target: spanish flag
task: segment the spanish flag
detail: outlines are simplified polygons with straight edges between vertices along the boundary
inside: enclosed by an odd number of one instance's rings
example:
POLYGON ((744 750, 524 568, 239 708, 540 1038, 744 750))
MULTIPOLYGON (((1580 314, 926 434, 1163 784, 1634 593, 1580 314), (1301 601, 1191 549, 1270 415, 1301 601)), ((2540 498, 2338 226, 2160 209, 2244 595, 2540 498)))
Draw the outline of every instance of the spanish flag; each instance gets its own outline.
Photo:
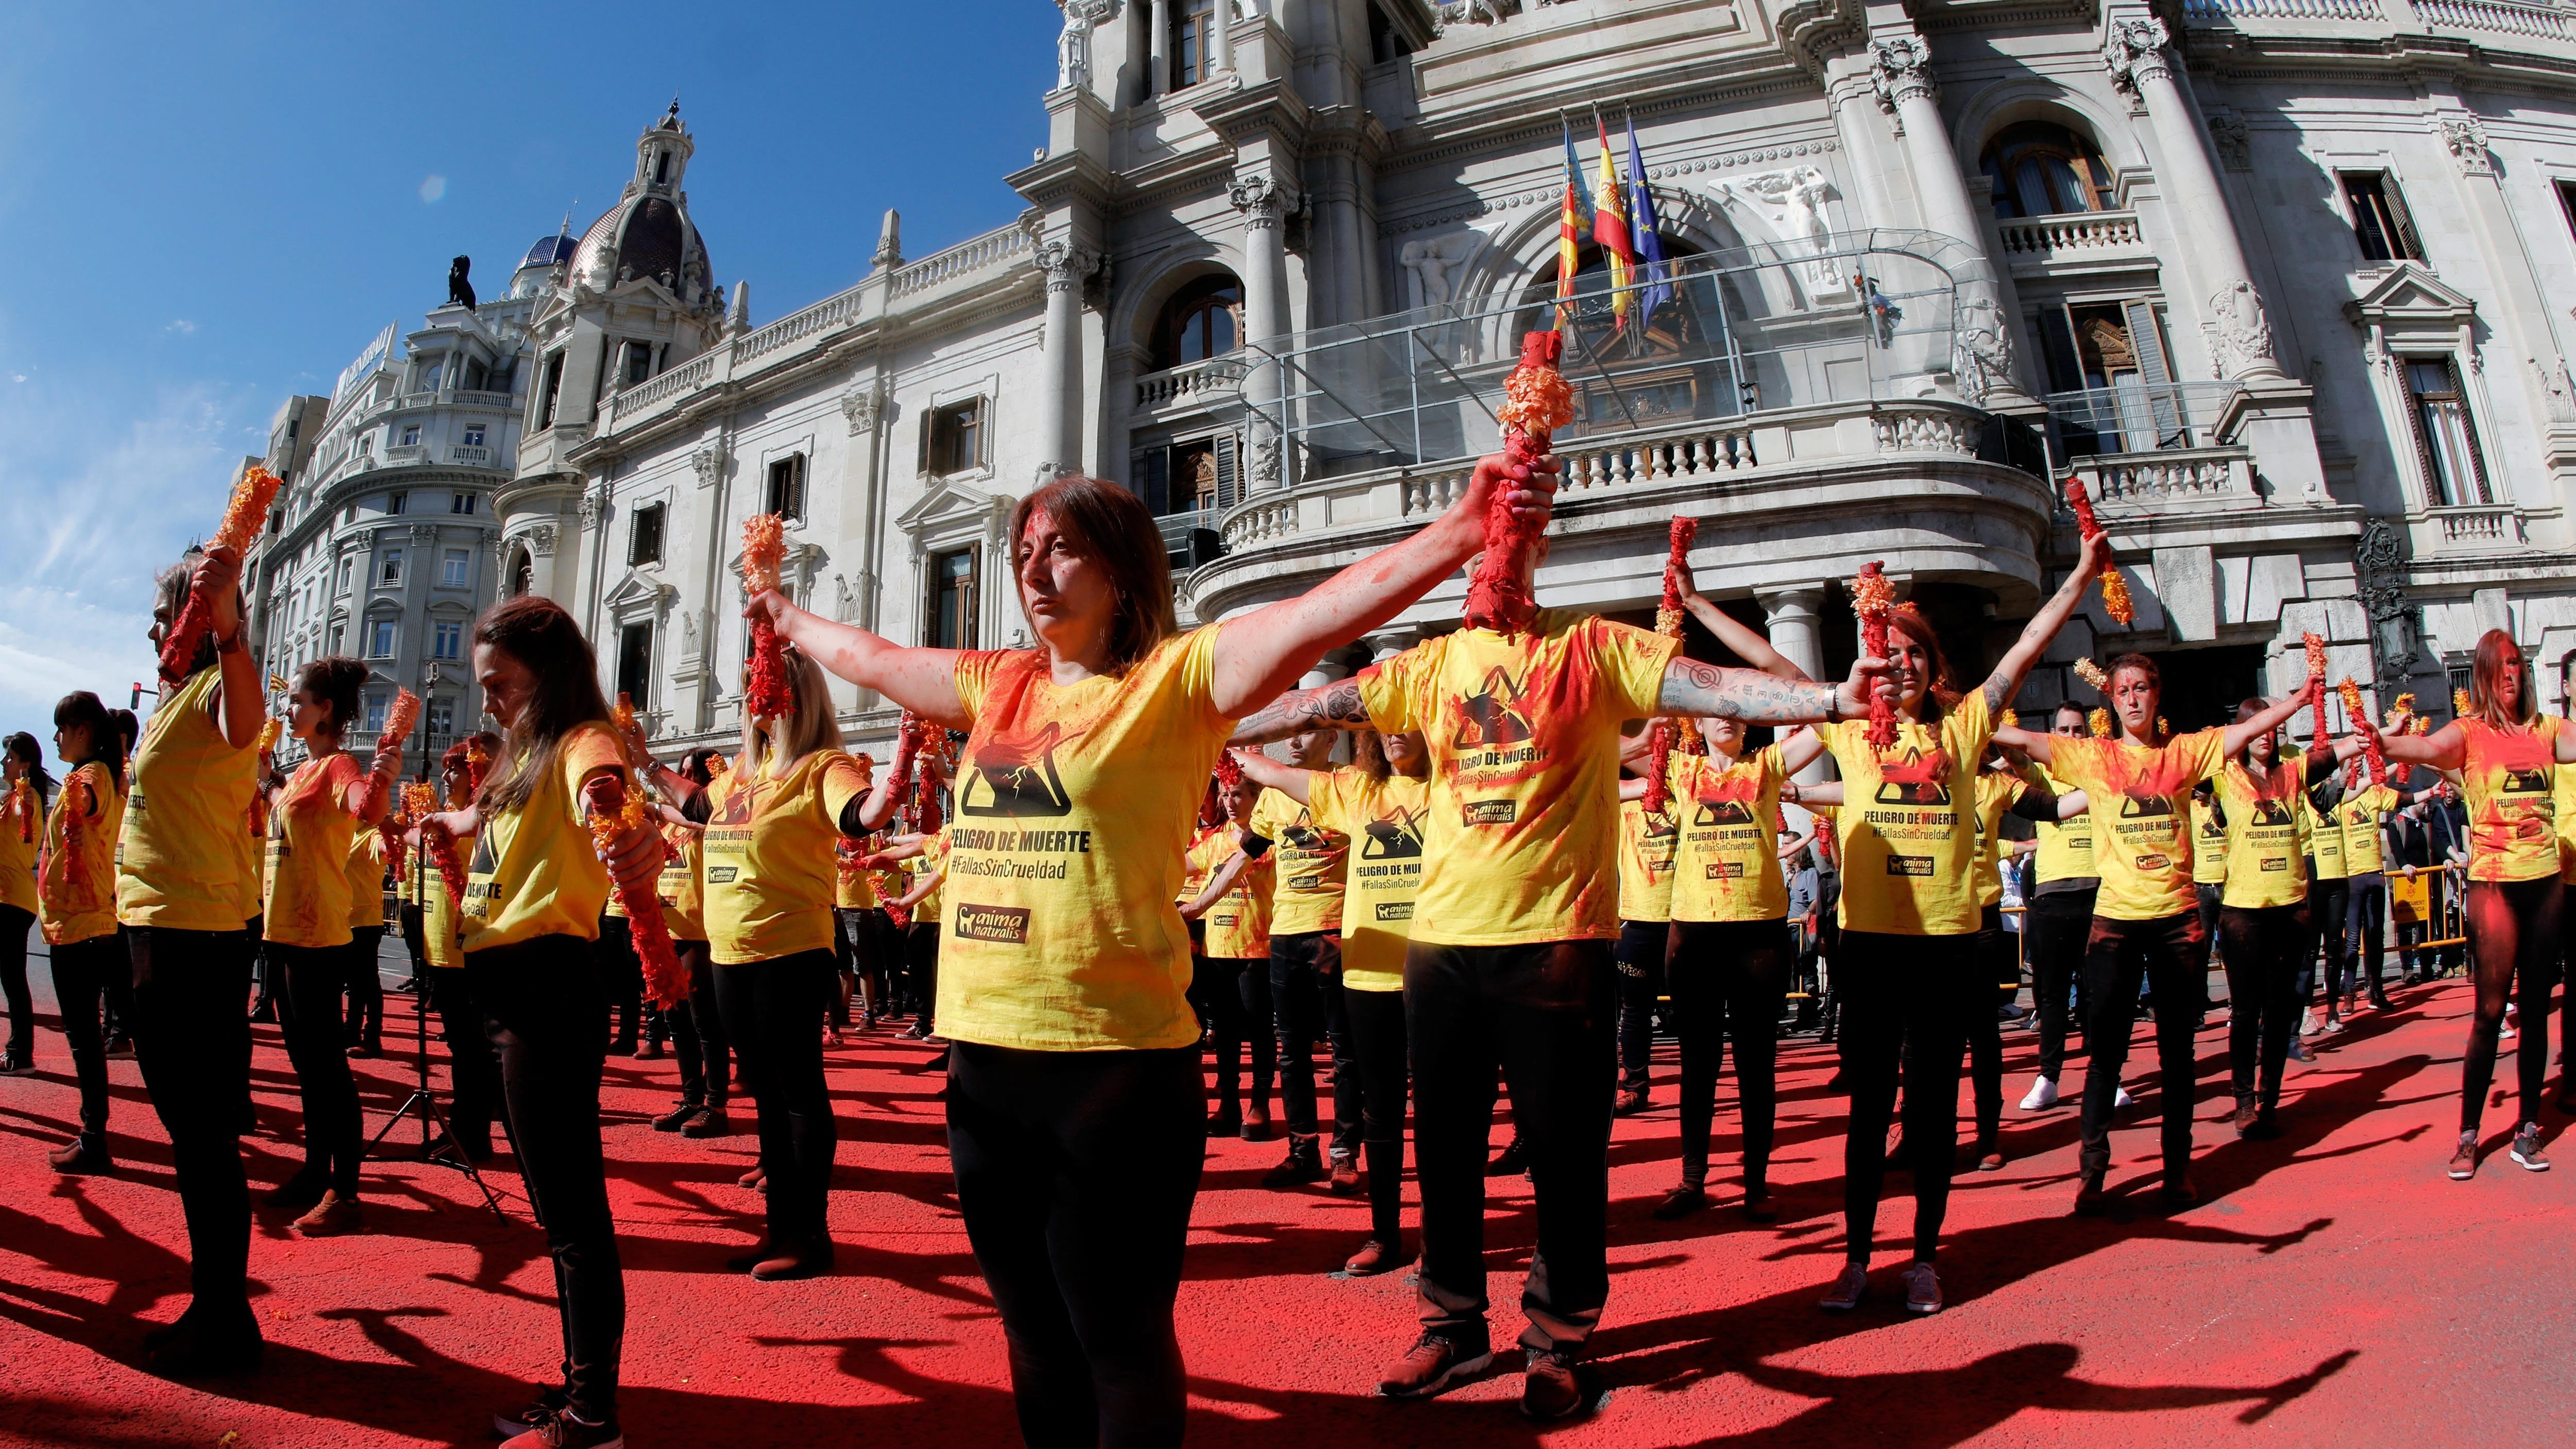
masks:
POLYGON ((1619 175, 1614 154, 1601 121, 1596 114, 1600 150, 1599 203, 1594 213, 1592 236, 1601 249, 1610 275, 1614 329, 1623 328, 1632 307, 1636 259, 1629 233, 1625 186, 1619 175))
POLYGON ((1576 298, 1575 285, 1580 262, 1580 248, 1583 237, 1593 228, 1595 215, 1571 138, 1569 126, 1565 129, 1566 177, 1561 209, 1559 247, 1559 274, 1556 287, 1557 321, 1561 328, 1565 312, 1571 308, 1576 298))

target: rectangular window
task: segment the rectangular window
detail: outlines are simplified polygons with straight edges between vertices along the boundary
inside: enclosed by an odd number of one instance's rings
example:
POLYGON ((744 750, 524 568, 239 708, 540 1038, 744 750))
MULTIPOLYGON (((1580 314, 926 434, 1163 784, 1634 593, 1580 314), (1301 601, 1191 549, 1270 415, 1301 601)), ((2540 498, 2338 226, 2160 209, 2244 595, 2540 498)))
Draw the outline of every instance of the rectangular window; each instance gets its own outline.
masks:
POLYGON ((769 463, 767 478, 766 511, 790 519, 801 521, 804 517, 806 462, 805 455, 795 454, 769 463))
POLYGON ((462 445, 469 447, 485 447, 487 428, 483 425, 478 424, 465 427, 462 434, 462 445))
POLYGON ((439 388, 442 370, 439 363, 434 361, 425 364, 420 371, 419 390, 423 392, 436 392, 439 388))
POLYGON ((371 734, 381 733, 385 725, 388 701, 384 695, 370 692, 364 699, 364 731, 371 734))
POLYGON ((383 511, 388 515, 401 515, 406 512, 407 502, 407 492, 395 492, 388 495, 383 511))
POLYGON ((441 660, 456 660, 462 658, 462 642, 464 626, 462 621, 440 621, 435 624, 434 643, 432 657, 441 660))
POLYGON ((947 649, 972 649, 977 647, 975 622, 977 581, 977 550, 970 548, 934 554, 930 561, 930 595, 927 612, 929 626, 926 646, 947 649))
POLYGON ((564 367, 564 353, 558 351, 548 356, 544 368, 537 428, 543 430, 552 427, 561 390, 564 367))
POLYGON ((1190 86, 1208 78, 1212 72, 1214 59, 1214 27, 1217 10, 1215 0, 1183 0, 1175 7, 1172 84, 1174 89, 1190 86))
POLYGON ((477 495, 470 493, 453 493, 451 497, 451 513, 458 515, 474 515, 477 511, 477 495))
POLYGON ((2144 452, 2189 446, 2190 436, 2170 370, 2160 310, 2152 301, 2138 299, 2076 304, 2052 303, 2041 308, 2036 322, 2051 389, 2051 412, 2070 455, 2144 452))
POLYGON ((393 657, 396 639, 396 623, 390 620, 377 620, 369 625, 368 637, 369 641, 368 658, 383 659, 393 657))
POLYGON ((636 709, 648 708, 653 628, 650 623, 641 622, 626 625, 620 630, 616 680, 617 691, 626 696, 636 709))
POLYGON ((630 342, 625 344, 624 380, 626 386, 633 386, 648 380, 652 375, 653 350, 649 342, 630 342))
POLYGON ((382 551, 379 572, 379 587, 390 587, 400 585, 402 577, 403 550, 397 547, 389 547, 382 551))
POLYGON ((444 588, 464 588, 469 586, 469 552, 463 549, 448 549, 442 553, 440 586, 444 588))
POLYGON ((434 745, 445 740, 452 733, 454 704, 451 699, 441 698, 430 701, 427 705, 425 713, 428 732, 434 745))
POLYGON ((2362 256, 2369 261, 2422 260, 2423 255, 2393 177, 2382 172, 2343 174, 2339 177, 2362 256))
POLYGON ((400 437, 400 446, 418 446, 421 438, 421 427, 416 424, 402 426, 400 437))
POLYGON ((951 476, 974 471, 984 464, 984 399, 976 398, 932 410, 925 419, 925 454, 928 472, 936 476, 951 476))
POLYGON ((343 558, 340 563, 336 588, 336 595, 344 597, 349 594, 353 582, 354 558, 343 558))
POLYGON ((631 518, 628 563, 630 567, 660 562, 663 555, 663 538, 667 505, 657 503, 636 508, 631 518))
POLYGON ((2409 393, 2417 452, 2425 477, 2429 504, 2436 506, 2478 506, 2490 502, 2483 471, 2482 455, 2456 363, 2449 356, 2402 358, 2409 393))
POLYGON ((2576 233, 2576 181, 2562 181, 2557 184, 2556 189, 2572 233, 2576 233))

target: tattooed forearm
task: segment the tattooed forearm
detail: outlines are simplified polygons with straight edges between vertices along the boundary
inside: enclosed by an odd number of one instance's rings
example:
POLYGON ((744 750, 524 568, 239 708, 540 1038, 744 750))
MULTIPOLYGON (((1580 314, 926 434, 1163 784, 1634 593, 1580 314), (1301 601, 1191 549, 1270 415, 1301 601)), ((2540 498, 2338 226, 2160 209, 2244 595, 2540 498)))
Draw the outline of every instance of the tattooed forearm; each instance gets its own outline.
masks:
POLYGON ((1721 667, 1676 657, 1668 666, 1661 684, 1658 712, 1663 714, 1722 717, 1753 724, 1795 724, 1827 721, 1836 718, 1836 687, 1825 683, 1785 680, 1750 669, 1721 667))
POLYGON ((1245 746, 1264 744, 1318 729, 1361 729, 1373 726, 1356 683, 1345 681, 1317 689, 1290 691, 1238 724, 1230 743, 1245 746))

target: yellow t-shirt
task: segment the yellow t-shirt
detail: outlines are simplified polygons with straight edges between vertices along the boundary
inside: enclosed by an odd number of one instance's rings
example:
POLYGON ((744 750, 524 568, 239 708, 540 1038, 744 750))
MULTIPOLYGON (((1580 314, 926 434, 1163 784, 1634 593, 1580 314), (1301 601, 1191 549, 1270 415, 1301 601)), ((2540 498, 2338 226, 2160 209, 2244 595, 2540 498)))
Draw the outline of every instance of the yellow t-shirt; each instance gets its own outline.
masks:
POLYGON ((2193 880, 2196 885, 2225 885, 2230 870, 2228 837, 2229 826, 2225 813, 2210 803, 2205 803, 2195 792, 2190 809, 2193 850, 2193 880))
POLYGON ((1310 808, 1317 825, 1341 833, 1356 844, 1357 852, 1348 862, 1348 893, 1342 920, 1343 986, 1351 991, 1401 991, 1404 963, 1423 866, 1423 834, 1430 805, 1430 781, 1398 775, 1375 781, 1362 771, 1345 769, 1310 774, 1308 781, 1310 808))
POLYGON ((2306 899, 2308 888, 2297 817, 2304 764, 2294 760, 2278 760, 2259 776, 2240 761, 2228 761, 2214 782, 2225 819, 2220 854, 2224 867, 2223 905, 2243 909, 2256 909, 2295 904, 2306 899))
POLYGON ((35 915, 39 908, 34 872, 45 825, 45 804, 29 780, 22 800, 15 783, 0 778, 0 906, 11 906, 35 915))
POLYGON ((1276 884, 1271 910, 1271 934, 1339 933, 1342 924, 1349 836, 1320 826, 1308 809, 1280 791, 1265 789, 1253 810, 1248 826, 1254 833, 1272 841, 1276 884))
POLYGON ((1778 797, 1785 778, 1783 755, 1776 744, 1727 765, 1714 758, 1675 754, 1669 771, 1678 835, 1672 871, 1671 919, 1692 923, 1786 919, 1787 895, 1777 852, 1778 797))
POLYGON ((1211 838, 1222 835, 1232 839, 1232 826, 1225 824, 1199 827, 1194 828, 1184 860, 1185 868, 1181 884, 1175 898, 1176 905, 1185 905, 1196 898, 1206 884, 1213 867, 1204 860, 1201 848, 1211 838))
POLYGON ((938 883, 913 908, 913 920, 945 928, 944 907, 949 887, 948 868, 952 848, 948 826, 922 841, 923 851, 910 862, 909 885, 917 886, 926 879, 937 875, 938 883))
POLYGON ((610 892, 610 878, 599 858, 582 811, 581 785, 595 771, 624 769, 623 745, 603 723, 580 724, 561 738, 555 762, 520 808, 506 813, 486 811, 468 865, 468 894, 461 920, 463 946, 471 953, 557 933, 594 941, 610 892))
POLYGON ((77 767, 64 778, 45 822, 38 878, 38 916, 45 942, 56 947, 112 934, 117 928, 115 888, 115 853, 124 805, 122 796, 104 764, 93 761, 77 767), (80 846, 75 852, 70 837, 78 814, 80 846))
MULTIPOLYGON (((1204 955, 1214 959, 1242 959, 1268 961, 1271 907, 1274 898, 1275 868, 1268 851, 1248 861, 1235 880, 1201 916, 1206 923, 1204 955)), ((1209 874, 1240 853, 1239 839, 1232 827, 1221 827, 1192 850, 1193 861, 1209 874)))
POLYGON ((742 760, 711 784, 710 815, 702 841, 705 922, 712 960, 719 965, 744 965, 832 947, 836 936, 832 908, 838 883, 834 857, 841 813, 849 801, 867 793, 867 782, 855 760, 837 749, 814 750, 778 775, 771 772, 775 759, 757 770, 742 760))
POLYGON ((398 906, 415 906, 420 903, 410 862, 407 856, 401 870, 395 872, 397 899, 398 906))
POLYGON ((666 822, 663 833, 666 844, 666 860, 655 885, 663 909, 666 931, 674 941, 706 941, 707 933, 703 906, 701 846, 699 832, 666 822))
POLYGON ((2554 759, 2560 720, 2543 715, 2529 731, 2503 732, 2471 718, 2456 721, 2465 745, 2462 772, 2470 845, 2469 875, 2472 880, 2515 881, 2539 878, 2557 871, 2555 784, 2559 772, 2554 759))
POLYGON ((836 883, 833 904, 837 909, 860 910, 875 908, 879 905, 872 873, 862 869, 856 864, 869 852, 866 842, 843 836, 837 839, 834 848, 836 883))
POLYGON ((1512 636, 1470 627, 1430 640, 1360 672, 1355 681, 1373 725, 1386 732, 1421 731, 1431 760, 1431 810, 1413 940, 1440 945, 1510 945, 1581 939, 1616 939, 1618 726, 1653 713, 1677 641, 1573 611, 1546 609, 1537 612, 1528 631, 1512 636))
MULTIPOLYGON (((464 964, 463 948, 458 938, 459 921, 454 901, 436 864, 426 860, 420 887, 423 911, 423 949, 425 958, 432 967, 461 968, 464 964)), ((474 836, 458 838, 455 846, 460 862, 472 861, 476 847, 474 836)))
POLYGON ((1821 729, 1844 780, 1844 806, 1836 814, 1842 877, 1839 919, 1845 930, 1908 935, 1972 935, 1982 927, 1973 868, 1977 852, 1974 811, 1955 808, 1954 801, 1975 802, 1975 777, 1994 728, 1981 690, 1970 690, 1932 728, 1900 715, 1897 740, 1883 753, 1869 747, 1867 720, 1847 720, 1821 729))
POLYGON ((249 743, 237 748, 224 740, 213 711, 220 708, 221 669, 204 668, 154 711, 139 737, 117 852, 117 915, 122 924, 196 931, 237 931, 262 910, 261 856, 248 824, 258 765, 257 751, 249 743))
POLYGON ((2101 881, 2095 915, 2116 920, 2150 920, 2196 909, 2188 805, 2191 790, 2223 765, 2223 732, 2210 729, 2179 736, 2152 749, 2109 739, 2056 739, 2051 743, 2053 772, 2086 793, 2096 823, 2096 857, 2101 881))
POLYGON ((384 885, 386 854, 381 832, 372 826, 353 829, 346 865, 348 887, 350 892, 349 924, 352 930, 383 927, 386 923, 384 909, 384 885))
MULTIPOLYGON (((2090 809, 2069 819, 2035 822, 2036 842, 2035 881, 2041 884, 2063 880, 2091 880, 2097 878, 2090 809)), ((2073 788, 2035 763, 2028 766, 2040 785, 2054 795, 2070 794, 2073 788)))
POLYGON ((1641 800, 1620 803, 1619 872, 1619 918, 1624 922, 1659 924, 1670 922, 1679 834, 1674 803, 1668 800, 1665 810, 1649 813, 1641 800))
POLYGON ((2306 813, 2307 843, 2315 880, 2340 881, 2348 877, 2344 856, 2343 834, 2339 822, 2332 813, 2316 811, 2312 797, 2302 793, 2299 807, 2306 813))
POLYGON ((321 949, 345 945, 351 941, 349 859, 356 824, 346 807, 347 792, 359 782, 362 772, 350 756, 337 752, 325 758, 307 760, 291 777, 269 812, 265 882, 262 910, 264 940, 278 944, 321 949))
POLYGON ((1976 779, 1977 878, 1979 907, 2000 906, 2002 898, 1999 827, 2002 814, 2023 796, 2028 787, 2016 776, 1991 770, 1981 772, 1976 779))
POLYGON ((2335 811, 2343 838, 2344 863, 2351 876, 2382 872, 2384 862, 2380 818, 2382 814, 2397 807, 2398 792, 2383 783, 2348 794, 2335 811))
POLYGON ((1174 902, 1195 809, 1232 724, 1212 703, 1217 624, 1164 640, 1126 671, 1059 686, 1036 650, 967 653, 958 662, 955 685, 974 727, 961 757, 944 900, 948 929, 937 984, 939 1026, 952 1039, 1033 1050, 1158 1049, 1193 1045, 1200 1029, 1185 994, 1191 973, 1190 940, 1174 902))

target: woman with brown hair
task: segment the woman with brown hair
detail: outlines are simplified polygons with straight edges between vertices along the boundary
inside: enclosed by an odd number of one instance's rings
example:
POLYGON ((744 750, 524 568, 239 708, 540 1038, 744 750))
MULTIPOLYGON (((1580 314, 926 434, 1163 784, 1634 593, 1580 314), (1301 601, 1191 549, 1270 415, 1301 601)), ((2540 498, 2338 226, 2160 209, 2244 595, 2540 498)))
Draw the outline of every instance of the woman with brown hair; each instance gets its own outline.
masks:
POLYGON ((0 1056, 0 1076, 33 1074, 34 1017, 26 969, 27 941, 38 910, 35 877, 38 843, 56 786, 52 776, 44 769, 42 750, 32 733, 16 732, 0 743, 0 832, 0 996, 5 996, 10 1036, 0 1056))
POLYGON ((2510 1148, 2513 1161, 2531 1171, 2547 1170, 2538 1125, 2547 1067, 2549 992, 2561 951, 2562 897, 2553 795, 2559 770, 2576 761, 2576 732, 2537 710, 2527 661, 2508 633, 2498 628, 2480 636, 2472 665, 2468 713, 2426 736, 2381 735, 2369 719, 2354 721, 2361 733, 2378 738, 2386 761, 2459 772, 2465 792, 2470 852, 2465 910, 2477 1000, 2464 1059, 2459 1134, 2447 1170, 2453 1180, 2469 1180, 2477 1170, 2480 1126, 2507 1002, 2518 995, 2521 1033, 2516 1045, 2521 1124, 2510 1148))
POLYGON ((57 751, 68 770, 46 818, 38 858, 38 919, 49 947, 59 1016, 73 1057, 80 1096, 80 1131, 73 1141, 48 1153, 52 1166, 65 1173, 106 1172, 112 1165, 105 1142, 110 1098, 101 1010, 109 983, 127 965, 117 934, 114 895, 115 846, 125 807, 125 774, 121 738, 96 695, 84 690, 64 697, 55 709, 57 751))
POLYGON ((1023 1434, 1033 1443, 1172 1444, 1181 1438, 1187 1392, 1171 1314, 1206 1142, 1196 1019, 1187 1000, 1190 946, 1174 900, 1195 805, 1234 720, 1278 695, 1327 650, 1352 642, 1450 575, 1482 544, 1484 517, 1498 490, 1525 517, 1542 524, 1554 474, 1489 458, 1441 520, 1299 596, 1183 635, 1175 627, 1166 548, 1145 505, 1118 484, 1064 475, 1019 501, 1008 526, 1009 562, 1038 647, 988 653, 905 647, 800 610, 771 590, 747 607, 833 672, 940 724, 971 729, 958 775, 938 1019, 951 1049, 947 1104, 960 1207, 1006 1329, 1023 1434))
POLYGON ((604 1008, 589 957, 612 882, 634 894, 652 890, 664 858, 661 836, 649 823, 617 826, 603 861, 585 817, 621 814, 627 788, 623 746, 613 732, 591 645, 562 606, 531 593, 486 610, 473 631, 473 668, 489 714, 505 731, 501 750, 470 807, 435 817, 453 836, 475 835, 459 923, 466 978, 500 1059, 502 1092, 523 1179, 540 1210, 554 1264, 563 1329, 565 1387, 544 1392, 526 1410, 496 1418, 518 1449, 595 1449, 623 1442, 615 1405, 625 1310, 622 1274, 605 1185, 599 1114, 604 1008))

